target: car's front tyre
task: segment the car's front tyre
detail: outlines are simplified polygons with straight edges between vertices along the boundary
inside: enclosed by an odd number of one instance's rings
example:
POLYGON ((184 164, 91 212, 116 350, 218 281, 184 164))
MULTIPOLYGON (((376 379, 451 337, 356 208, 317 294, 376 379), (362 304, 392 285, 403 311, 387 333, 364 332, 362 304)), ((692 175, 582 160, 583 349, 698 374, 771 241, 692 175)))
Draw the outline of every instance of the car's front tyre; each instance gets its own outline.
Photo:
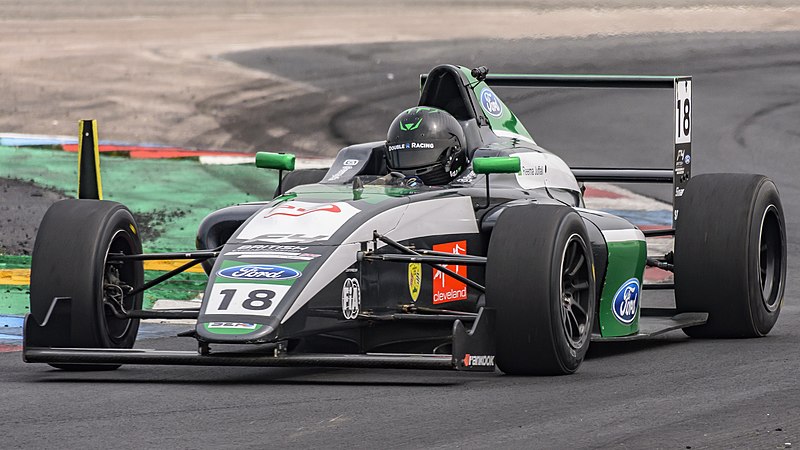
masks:
POLYGON ((596 294, 591 246, 583 220, 572 208, 552 205, 527 205, 507 208, 500 216, 490 238, 486 276, 486 305, 496 309, 497 366, 505 373, 519 375, 561 375, 575 372, 583 360, 588 349, 595 315, 596 294))
MULTIPOLYGON (((70 302, 69 324, 58 324, 41 327, 40 337, 50 347, 95 348, 132 348, 138 332, 139 319, 119 319, 113 311, 140 309, 142 304, 142 292, 132 296, 127 293, 143 284, 143 265, 141 261, 110 262, 108 256, 112 254, 142 254, 142 247, 137 224, 130 211, 118 202, 68 199, 54 204, 45 214, 37 234, 32 257, 31 278, 31 313, 39 324, 43 323, 55 297, 68 297, 70 302), (67 339, 55 329, 68 325, 69 333, 67 339)), ((53 366, 69 370, 101 370, 119 367, 104 365, 59 364, 53 366)))

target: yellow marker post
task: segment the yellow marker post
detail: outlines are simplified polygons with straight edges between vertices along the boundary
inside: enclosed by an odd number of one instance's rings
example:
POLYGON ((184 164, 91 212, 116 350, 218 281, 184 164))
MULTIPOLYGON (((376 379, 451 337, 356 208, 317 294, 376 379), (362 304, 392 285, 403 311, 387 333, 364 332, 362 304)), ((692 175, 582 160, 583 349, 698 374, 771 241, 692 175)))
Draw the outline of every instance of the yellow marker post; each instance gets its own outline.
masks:
POLYGON ((78 178, 78 199, 93 199, 102 200, 102 186, 100 172, 100 165, 98 139, 96 120, 79 120, 78 178))

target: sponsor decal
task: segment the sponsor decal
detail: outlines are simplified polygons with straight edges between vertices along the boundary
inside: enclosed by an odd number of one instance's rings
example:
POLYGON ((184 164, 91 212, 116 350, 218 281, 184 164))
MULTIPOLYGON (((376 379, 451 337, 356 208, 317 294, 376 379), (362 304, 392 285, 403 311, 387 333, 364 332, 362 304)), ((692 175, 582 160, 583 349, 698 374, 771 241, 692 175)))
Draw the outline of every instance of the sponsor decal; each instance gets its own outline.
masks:
POLYGON ((218 275, 229 279, 250 280, 285 280, 299 278, 303 272, 290 268, 281 266, 269 265, 242 265, 223 269, 218 271, 218 275))
POLYGON ((340 178, 353 168, 353 166, 345 166, 328 178, 328 181, 334 181, 339 179, 340 178))
POLYGON ((416 302, 420 293, 422 276, 422 268, 421 263, 410 263, 408 266, 408 281, 409 291, 412 301, 416 302))
POLYGON ((246 245, 241 245, 234 250, 236 252, 284 252, 295 253, 304 251, 308 249, 308 246, 281 245, 265 244, 248 244, 246 245))
POLYGON ((273 207, 265 208, 246 224, 235 239, 263 241, 277 244, 304 243, 325 240, 329 239, 344 223, 361 211, 347 202, 323 203, 314 203, 299 201, 288 201, 273 207))
POLYGON ((342 311, 344 318, 350 320, 355 319, 360 311, 361 299, 360 286, 358 280, 354 278, 347 278, 343 284, 342 293, 342 311))
POLYGON ((343 162, 344 167, 345 166, 355 166, 359 164, 359 160, 355 159, 348 159, 343 162))
POLYGON ((288 203, 284 203, 274 208, 263 217, 266 218, 277 216, 281 216, 298 217, 314 213, 339 213, 343 210, 336 204, 317 205, 304 207, 296 204, 288 203))
POLYGON ((257 244, 253 245, 243 245, 238 247, 232 251, 225 254, 225 256, 237 256, 240 258, 262 258, 271 259, 269 258, 309 261, 321 256, 320 254, 310 253, 304 252, 310 247, 302 246, 289 246, 262 244, 257 244))
POLYGON ((480 95, 480 99, 481 105, 485 112, 494 117, 498 117, 502 116, 503 112, 502 104, 499 99, 496 95, 490 88, 486 87, 481 91, 480 95))
POLYGON ((683 196, 685 190, 684 188, 676 187, 675 190, 675 197, 682 197, 682 194, 683 196))
POLYGON ((675 163, 676 168, 681 167, 685 165, 689 165, 691 162, 691 155, 687 153, 685 149, 677 149, 677 155, 675 163))
POLYGON ((476 179, 477 175, 475 172, 470 169, 469 173, 468 173, 462 177, 455 180, 455 183, 462 183, 464 184, 471 183, 476 179))
POLYGON ((536 165, 534 166, 523 166, 521 169, 521 175, 526 176, 543 176, 546 172, 546 165, 536 165))
POLYGON ((526 153, 520 153, 512 154, 520 159, 520 170, 516 175, 516 179, 520 186, 527 189, 545 187, 549 173, 551 177, 555 176, 555 183, 569 183, 569 182, 559 178, 557 164, 555 170, 551 167, 552 163, 546 154, 535 152, 528 152, 526 153))
POLYGON ((635 278, 631 278, 621 285, 615 294, 612 305, 614 317, 623 324, 631 324, 637 316, 639 305, 639 301, 640 285, 639 280, 635 278))
POLYGON ((411 143, 397 144, 388 146, 388 150, 392 151, 406 149, 431 149, 435 148, 435 144, 427 142, 409 142, 411 143))
POLYGON ((297 233, 267 233, 262 235, 261 235, 254 238, 255 240, 273 242, 287 242, 306 243, 328 239, 331 235, 316 235, 297 233))
POLYGON ((245 329, 254 330, 257 328, 257 324, 244 323, 232 322, 211 322, 207 324, 207 328, 212 329, 218 329, 222 328, 229 329, 245 329))
POLYGON ((494 355, 476 355, 466 354, 463 360, 464 367, 477 366, 481 366, 485 367, 494 366, 494 355))
MULTIPOLYGON (((467 289, 466 284, 438 270, 434 269, 433 280, 433 304, 438 304, 463 300, 467 300, 467 289)), ((466 247, 466 240, 434 245, 432 250, 440 252, 465 255, 467 250, 466 247)), ((451 270, 459 275, 467 277, 467 266, 459 266, 441 265, 451 270)))
MULTIPOLYGON (((292 254, 288 253, 266 252, 252 252, 254 253, 238 254, 238 258, 249 259, 282 259, 304 261, 310 261, 321 256, 320 254, 306 253, 292 254)), ((236 252, 226 254, 226 256, 237 255, 236 252)))
POLYGON ((399 150, 407 148, 410 148, 410 144, 408 143, 404 143, 406 144, 400 144, 392 145, 388 146, 388 150, 391 151, 399 150))

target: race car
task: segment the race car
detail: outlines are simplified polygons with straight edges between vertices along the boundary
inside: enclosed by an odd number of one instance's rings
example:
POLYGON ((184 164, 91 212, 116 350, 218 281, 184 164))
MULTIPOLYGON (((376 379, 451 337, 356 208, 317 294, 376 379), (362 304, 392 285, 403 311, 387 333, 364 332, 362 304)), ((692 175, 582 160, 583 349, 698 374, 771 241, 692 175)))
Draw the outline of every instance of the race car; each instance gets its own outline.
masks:
POLYGON ((68 370, 113 369, 123 364, 356 367, 495 371, 523 375, 562 375, 577 371, 591 342, 645 339, 677 328, 698 339, 766 336, 779 317, 785 286, 787 256, 784 215, 777 188, 766 176, 746 174, 705 174, 691 178, 691 76, 536 75, 492 75, 485 69, 440 64, 421 77, 420 104, 397 117, 386 139, 342 148, 329 170, 294 170, 295 155, 262 152, 256 155, 257 166, 282 172, 275 199, 232 206, 210 213, 199 226, 195 251, 143 254, 139 228, 131 212, 119 203, 94 199, 70 199, 53 204, 39 227, 32 258, 31 311, 25 321, 23 359, 68 370), (663 169, 609 168, 573 168, 539 145, 492 88, 566 88, 671 89, 674 94, 674 165, 663 169), (621 217, 584 207, 584 182, 671 183, 673 195, 673 227, 644 231, 621 217), (210 277, 199 309, 142 310, 142 292, 199 263, 210 277), (134 349, 140 318, 197 319, 194 329, 179 336, 197 341, 197 352, 134 349), (179 268, 145 284, 143 260, 190 260, 179 268), (649 289, 674 289, 675 308, 643 308, 642 300, 649 289), (648 257, 647 237, 674 236, 674 251, 658 257, 648 257), (645 266, 674 272, 674 283, 644 284, 645 266), (419 163, 435 149, 431 167, 419 163))

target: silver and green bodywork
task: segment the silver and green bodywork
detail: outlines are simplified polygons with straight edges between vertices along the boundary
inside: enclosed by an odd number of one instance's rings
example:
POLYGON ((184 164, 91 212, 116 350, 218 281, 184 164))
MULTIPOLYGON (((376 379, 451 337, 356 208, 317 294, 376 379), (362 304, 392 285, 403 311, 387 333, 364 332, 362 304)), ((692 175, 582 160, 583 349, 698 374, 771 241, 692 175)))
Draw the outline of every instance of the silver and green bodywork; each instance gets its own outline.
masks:
MULTIPOLYGON (((207 249, 225 241, 225 247, 213 267, 206 267, 211 277, 196 330, 199 340, 230 343, 273 342, 318 331, 315 347, 347 342, 354 346, 353 351, 387 351, 398 336, 376 337, 355 325, 343 305, 356 280, 362 317, 410 307, 476 312, 482 303, 481 292, 465 286, 466 296, 455 301, 438 302, 432 286, 436 271, 427 266, 411 268, 407 265, 359 261, 358 252, 375 247, 374 231, 410 247, 432 249, 455 242, 463 242, 469 255, 485 256, 494 223, 506 208, 533 203, 572 206, 583 218, 590 236, 595 262, 598 297, 594 328, 596 337, 617 337, 635 335, 639 330, 640 296, 646 253, 644 234, 628 221, 606 213, 584 209, 581 187, 570 169, 560 158, 540 147, 510 109, 483 82, 475 79, 465 67, 439 66, 427 78, 439 77, 465 87, 463 102, 468 113, 456 117, 466 131, 471 160, 499 156, 519 158, 520 172, 491 174, 491 194, 486 208, 475 209, 486 202, 486 175, 476 173, 469 167, 449 186, 408 188, 354 183, 356 177, 368 181, 382 174, 383 142, 359 144, 342 149, 321 183, 297 187, 269 202, 232 207, 210 215, 201 226, 197 244, 207 249), (261 284, 266 291, 277 292, 267 315, 246 313, 222 314, 212 300, 238 281, 219 276, 226 269, 237 265, 288 268, 302 273, 288 282, 268 278, 247 281, 250 290, 261 284), (315 208, 347 210, 348 217, 340 223, 320 220, 318 229, 313 229, 313 222, 303 220, 300 228, 284 229, 265 219, 283 211, 311 210, 315 208), (316 255, 298 264, 298 253, 316 255), (264 249, 259 255, 244 253, 240 249, 264 249), (224 224, 228 229, 227 236, 218 230, 224 224), (231 230, 230 223, 240 224, 231 230)), ((420 106, 439 107, 429 85, 422 93, 420 106)), ((466 268, 468 278, 484 284, 483 267, 466 268)), ((420 343, 443 332, 432 327, 429 337, 417 336, 420 343)))
MULTIPOLYGON (((195 251, 143 255, 133 216, 122 205, 84 200, 59 202, 47 213, 56 219, 39 228, 54 239, 34 261, 73 258, 56 247, 64 222, 75 228, 86 227, 84 209, 94 213, 92 225, 103 238, 82 236, 80 257, 98 271, 86 274, 81 291, 70 295, 78 271, 64 283, 40 282, 32 292, 32 313, 26 317, 23 357, 26 361, 91 368, 133 363, 283 367, 292 366, 359 367, 484 371, 495 371, 495 360, 505 373, 566 374, 577 369, 591 340, 645 339, 667 331, 706 324, 709 313, 681 312, 671 317, 641 307, 643 288, 673 288, 673 284, 642 285, 645 265, 673 270, 672 254, 648 259, 644 237, 674 235, 676 228, 642 231, 622 217, 585 208, 581 182, 652 182, 673 184, 673 225, 678 221, 683 194, 691 173, 691 77, 514 75, 488 76, 487 69, 439 65, 424 76, 418 107, 444 109, 464 131, 446 151, 457 149, 460 173, 446 186, 425 186, 419 177, 388 171, 385 140, 341 148, 328 172, 294 172, 282 180, 276 198, 261 202, 235 205, 211 213, 200 223, 195 251), (657 88, 674 90, 674 159, 670 169, 573 168, 538 144, 516 116, 490 87, 657 88), (144 310, 139 306, 143 291, 199 263, 210 277, 199 309, 144 310), (197 319, 194 331, 180 334, 197 340, 197 352, 133 349, 139 319, 197 319), (144 284, 142 261, 191 259, 173 271, 144 284), (531 357, 546 365, 538 368, 520 359, 531 357), (255 344, 240 352, 238 344, 255 344)), ((287 172, 296 168, 293 155, 263 153, 256 157, 257 166, 287 172)), ((402 149, 438 148, 430 141, 410 141, 402 149)), ((446 129, 455 136, 455 125, 450 117, 446 129)))

